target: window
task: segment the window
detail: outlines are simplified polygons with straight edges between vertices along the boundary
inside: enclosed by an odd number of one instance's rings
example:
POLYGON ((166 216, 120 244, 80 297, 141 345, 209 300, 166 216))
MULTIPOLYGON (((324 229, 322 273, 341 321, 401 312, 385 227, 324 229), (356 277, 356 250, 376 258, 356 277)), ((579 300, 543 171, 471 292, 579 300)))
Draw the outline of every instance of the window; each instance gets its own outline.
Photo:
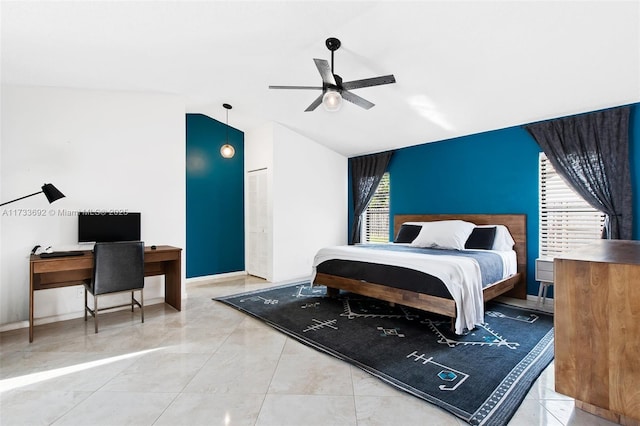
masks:
POLYGON ((540 256, 552 258, 561 253, 566 252, 600 238, 604 222, 604 214, 590 206, 583 198, 572 190, 556 172, 544 153, 540 153, 539 162, 539 186, 540 256))
POLYGON ((383 176, 371 200, 362 216, 362 234, 360 240, 364 243, 384 243, 389 242, 389 207, 390 185, 389 173, 387 171, 383 176))

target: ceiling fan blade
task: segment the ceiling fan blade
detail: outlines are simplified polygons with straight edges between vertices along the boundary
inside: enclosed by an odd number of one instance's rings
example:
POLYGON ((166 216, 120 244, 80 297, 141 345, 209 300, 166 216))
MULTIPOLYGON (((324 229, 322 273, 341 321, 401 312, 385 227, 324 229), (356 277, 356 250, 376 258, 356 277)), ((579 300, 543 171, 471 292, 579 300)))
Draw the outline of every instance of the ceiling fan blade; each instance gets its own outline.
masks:
POLYGON ((270 85, 268 89, 297 89, 308 90, 306 89, 313 90, 320 90, 324 89, 322 87, 312 86, 274 86, 270 85))
POLYGON ((346 90, 342 90, 341 94, 343 99, 346 100, 367 110, 373 107, 376 104, 374 104, 359 96, 353 93, 346 90))
POLYGON ((387 75, 383 76, 371 78, 352 81, 343 83, 342 87, 347 90, 380 85, 395 83, 396 81, 394 75, 387 75))
POLYGON ((322 59, 318 59, 314 58, 314 61, 316 65, 324 83, 335 86, 337 85, 334 77, 330 67, 328 61, 322 59))
POLYGON ((323 93, 314 100, 305 111, 306 112, 310 112, 315 110, 322 102, 323 97, 324 93, 323 93))

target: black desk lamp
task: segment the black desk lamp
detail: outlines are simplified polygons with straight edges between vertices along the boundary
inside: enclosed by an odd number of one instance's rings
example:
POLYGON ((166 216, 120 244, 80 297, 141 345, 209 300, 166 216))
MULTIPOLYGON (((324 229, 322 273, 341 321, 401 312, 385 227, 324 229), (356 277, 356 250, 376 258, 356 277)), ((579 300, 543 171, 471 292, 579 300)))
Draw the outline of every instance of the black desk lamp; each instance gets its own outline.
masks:
POLYGON ((36 195, 40 193, 44 193, 50 204, 55 201, 66 196, 60 192, 54 185, 49 183, 45 183, 42 187, 42 190, 10 201, 0 204, 2 206, 8 204, 36 195))

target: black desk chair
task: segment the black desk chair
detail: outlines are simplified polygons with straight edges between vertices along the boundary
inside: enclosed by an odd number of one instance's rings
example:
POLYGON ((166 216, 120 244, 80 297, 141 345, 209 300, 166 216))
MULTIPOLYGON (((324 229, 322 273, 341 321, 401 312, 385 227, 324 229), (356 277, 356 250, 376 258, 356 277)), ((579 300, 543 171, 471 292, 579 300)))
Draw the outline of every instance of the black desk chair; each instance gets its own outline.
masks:
POLYGON ((94 267, 92 280, 85 280, 85 322, 87 318, 87 312, 94 316, 95 328, 95 333, 98 333, 98 312, 126 306, 131 306, 132 313, 135 305, 140 307, 142 320, 144 324, 143 292, 144 282, 144 243, 140 241, 134 242, 120 242, 96 243, 94 247, 94 267), (123 292, 131 291, 131 303, 98 309, 98 296, 123 292), (93 309, 89 308, 87 301, 87 291, 93 295, 94 303, 93 309), (140 290, 140 302, 135 299, 134 294, 135 290, 140 290))

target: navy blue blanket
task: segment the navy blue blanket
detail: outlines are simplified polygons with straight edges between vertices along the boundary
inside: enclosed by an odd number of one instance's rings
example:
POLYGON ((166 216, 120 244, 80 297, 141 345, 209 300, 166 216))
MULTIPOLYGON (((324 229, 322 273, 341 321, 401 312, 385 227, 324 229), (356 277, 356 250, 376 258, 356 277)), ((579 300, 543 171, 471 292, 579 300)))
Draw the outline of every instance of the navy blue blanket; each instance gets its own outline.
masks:
POLYGON ((482 282, 483 287, 503 279, 503 264, 502 257, 496 253, 484 251, 467 250, 463 251, 442 249, 414 247, 405 245, 385 244, 359 244, 358 247, 370 249, 417 253, 433 255, 446 255, 453 256, 470 257, 476 260, 480 266, 482 282))

